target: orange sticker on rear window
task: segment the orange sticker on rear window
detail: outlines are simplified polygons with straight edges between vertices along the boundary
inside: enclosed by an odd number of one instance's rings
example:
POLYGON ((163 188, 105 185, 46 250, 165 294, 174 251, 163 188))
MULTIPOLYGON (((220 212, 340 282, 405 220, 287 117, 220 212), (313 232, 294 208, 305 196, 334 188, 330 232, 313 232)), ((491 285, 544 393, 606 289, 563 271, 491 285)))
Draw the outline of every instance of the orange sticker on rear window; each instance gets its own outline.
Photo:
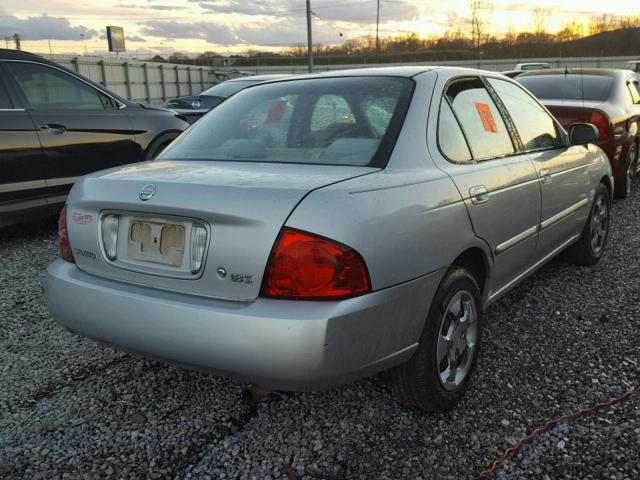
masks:
POLYGON ((287 102, 286 100, 276 100, 271 103, 266 119, 264 120, 264 124, 279 123, 282 119, 287 102))
POLYGON ((476 102, 475 105, 482 122, 485 131, 492 133, 498 133, 497 125, 496 125, 494 117, 492 113, 489 105, 484 103, 476 102))

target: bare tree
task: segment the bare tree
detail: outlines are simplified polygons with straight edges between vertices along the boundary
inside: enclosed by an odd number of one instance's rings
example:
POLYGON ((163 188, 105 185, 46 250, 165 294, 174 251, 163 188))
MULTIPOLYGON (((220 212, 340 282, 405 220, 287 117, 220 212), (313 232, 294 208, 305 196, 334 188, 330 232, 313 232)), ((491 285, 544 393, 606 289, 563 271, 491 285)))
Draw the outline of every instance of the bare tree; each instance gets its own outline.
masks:
POLYGON ((541 43, 546 33, 546 29, 545 25, 550 15, 550 10, 539 7, 535 7, 533 11, 534 19, 534 33, 536 37, 537 42, 541 43))
POLYGON ((479 48, 482 44, 490 24, 490 19, 493 12, 493 4, 474 0, 470 1, 470 19, 472 44, 474 48, 479 48))

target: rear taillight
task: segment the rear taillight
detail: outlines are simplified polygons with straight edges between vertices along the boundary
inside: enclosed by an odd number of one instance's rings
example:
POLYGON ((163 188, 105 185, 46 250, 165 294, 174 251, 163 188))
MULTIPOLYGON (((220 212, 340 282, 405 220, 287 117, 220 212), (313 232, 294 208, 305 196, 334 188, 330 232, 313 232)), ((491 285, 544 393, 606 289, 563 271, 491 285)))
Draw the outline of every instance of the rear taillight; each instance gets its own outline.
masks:
POLYGON ((61 211, 59 218, 58 225, 58 233, 60 252, 60 257, 64 260, 70 262, 75 263, 75 258, 74 258, 68 236, 67 223, 67 207, 65 206, 61 211))
POLYGON ((589 122, 597 127, 599 134, 599 140, 608 140, 611 135, 611 125, 609 119, 603 114, 599 112, 596 111, 592 112, 590 117, 589 122))
POLYGON ((370 292, 370 284, 367 270, 364 260, 355 250, 338 242, 309 233, 284 227, 277 240, 266 269, 261 295, 265 297, 289 299, 342 299, 370 292))

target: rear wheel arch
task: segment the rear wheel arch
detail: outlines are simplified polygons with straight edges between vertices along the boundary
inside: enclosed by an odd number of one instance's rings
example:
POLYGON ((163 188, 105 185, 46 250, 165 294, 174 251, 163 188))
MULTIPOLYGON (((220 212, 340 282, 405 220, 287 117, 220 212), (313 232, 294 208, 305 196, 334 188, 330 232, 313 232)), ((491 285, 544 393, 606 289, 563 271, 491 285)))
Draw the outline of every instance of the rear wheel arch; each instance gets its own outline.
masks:
POLYGON ((460 254, 451 264, 452 265, 462 267, 469 271, 476 281, 481 294, 484 296, 490 270, 490 265, 485 252, 481 247, 471 247, 460 254))
POLYGON ((176 130, 168 130, 170 131, 165 131, 156 136, 149 144, 145 151, 144 158, 146 160, 152 160, 170 143, 183 132, 176 130))

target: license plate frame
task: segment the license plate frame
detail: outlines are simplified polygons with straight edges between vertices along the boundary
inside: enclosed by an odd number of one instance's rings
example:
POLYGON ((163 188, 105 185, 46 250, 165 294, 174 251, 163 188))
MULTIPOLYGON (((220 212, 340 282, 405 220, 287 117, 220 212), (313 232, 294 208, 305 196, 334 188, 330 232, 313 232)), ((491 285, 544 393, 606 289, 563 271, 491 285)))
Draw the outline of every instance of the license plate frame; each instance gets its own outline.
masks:
POLYGON ((129 223, 127 234, 127 258, 135 262, 148 263, 177 268, 182 266, 186 251, 186 231, 184 225, 139 218, 132 218, 129 223))

